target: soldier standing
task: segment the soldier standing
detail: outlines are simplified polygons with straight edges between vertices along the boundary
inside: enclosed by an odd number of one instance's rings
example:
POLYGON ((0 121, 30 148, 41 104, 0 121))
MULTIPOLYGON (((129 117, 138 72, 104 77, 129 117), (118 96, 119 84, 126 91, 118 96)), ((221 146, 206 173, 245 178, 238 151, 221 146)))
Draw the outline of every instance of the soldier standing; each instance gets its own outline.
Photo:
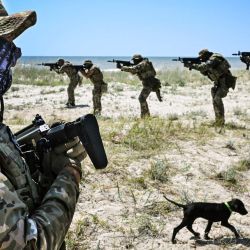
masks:
POLYGON ((210 80, 214 82, 214 86, 211 89, 211 93, 213 102, 213 106, 215 115, 215 125, 219 127, 223 127, 225 122, 224 107, 223 103, 222 98, 226 97, 230 87, 234 89, 235 88, 236 80, 237 78, 233 76, 229 69, 231 67, 228 61, 220 54, 211 52, 206 49, 204 49, 199 52, 199 57, 202 63, 200 64, 184 64, 184 66, 193 69, 200 71, 203 75, 207 76, 210 80))
POLYGON ((70 108, 75 107, 75 100, 74 91, 78 84, 81 84, 82 79, 80 75, 78 74, 78 70, 75 68, 73 66, 70 62, 66 61, 63 59, 59 59, 57 62, 58 67, 52 68, 52 70, 53 70, 59 74, 63 74, 66 73, 70 80, 70 82, 67 89, 68 96, 68 100, 66 104, 67 107, 70 108))
POLYGON ((41 163, 41 168, 50 170, 50 176, 43 176, 46 180, 47 186, 43 196, 39 191, 41 186, 37 183, 33 181, 29 168, 9 127, 3 123, 3 114, 4 108, 3 96, 10 87, 12 82, 11 71, 11 67, 15 66, 17 60, 21 55, 21 50, 14 45, 13 40, 25 30, 36 23, 36 13, 33 11, 27 11, 8 16, 8 15, 0 0, 0 98, 1 102, 0 117, 0 197, 1 204, 0 209, 0 249, 11 250, 30 249, 53 250, 65 249, 64 239, 72 220, 76 204, 79 194, 79 184, 81 177, 81 161, 85 156, 84 150, 78 139, 60 146, 54 150, 44 153, 43 159, 41 163))
POLYGON ((240 58, 241 61, 246 64, 246 69, 249 70, 250 60, 250 55, 245 56, 241 55, 240 58))
POLYGON ((103 74, 99 68, 95 65, 93 64, 91 60, 85 60, 83 64, 84 68, 79 71, 83 74, 82 75, 91 80, 90 81, 94 84, 93 92, 92 90, 93 109, 93 113, 96 115, 100 115, 102 110, 101 99, 103 93, 107 92, 107 82, 106 84, 103 80, 103 74))
MULTIPOLYGON (((147 58, 143 58, 140 54, 135 54, 132 58, 133 64, 135 65, 129 66, 122 66, 120 71, 124 71, 129 72, 133 74, 136 74, 138 77, 142 82, 143 88, 139 96, 139 100, 141 109, 141 117, 150 116, 148 105, 146 100, 149 95, 152 91, 155 92, 159 101, 162 102, 161 92, 160 94, 161 83, 159 79, 155 78, 156 74, 156 72, 152 64, 147 58)), ((119 63, 117 66, 119 67, 119 63)))

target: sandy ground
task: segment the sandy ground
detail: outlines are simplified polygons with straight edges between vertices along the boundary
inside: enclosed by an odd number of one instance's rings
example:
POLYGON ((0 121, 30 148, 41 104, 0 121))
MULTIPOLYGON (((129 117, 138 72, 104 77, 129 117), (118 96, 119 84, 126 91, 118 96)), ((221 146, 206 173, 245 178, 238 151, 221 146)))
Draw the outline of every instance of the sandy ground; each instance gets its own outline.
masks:
MULTIPOLYGON (((16 115, 17 105, 19 110, 18 115, 25 113, 25 119, 30 120, 37 113, 43 113, 43 116, 54 114, 60 116, 64 114, 65 119, 79 116, 87 113, 92 112, 92 85, 86 85, 79 87, 75 90, 76 102, 77 106, 75 109, 67 110, 64 105, 67 101, 66 86, 58 87, 44 87, 16 85, 13 90, 18 89, 17 91, 9 91, 7 97, 6 104, 11 106, 7 109, 8 115, 16 115)), ((158 102, 154 92, 150 94, 148 101, 151 115, 156 116, 161 116, 165 117, 173 115, 177 115, 181 116, 196 112, 201 113, 206 119, 210 120, 214 118, 213 109, 211 103, 210 90, 210 86, 206 85, 201 87, 195 87, 191 85, 183 87, 162 87, 163 99, 163 103, 158 102)), ((103 96, 102 101, 103 110, 102 115, 106 117, 118 117, 122 116, 135 117, 139 117, 140 109, 138 99, 140 91, 140 86, 130 86, 120 83, 109 83, 109 92, 103 96)), ((234 109, 239 109, 244 112, 249 116, 250 112, 249 108, 250 104, 249 92, 250 86, 239 82, 235 91, 230 90, 229 95, 224 99, 225 109, 225 114, 227 122, 238 122, 237 117, 233 116, 234 109)), ((250 124, 241 124, 248 126, 250 124)))
MULTIPOLYGON (((163 201, 161 186, 158 190, 153 184, 144 190, 133 190, 125 185, 119 185, 119 171, 125 171, 129 177, 139 177, 144 170, 149 168, 150 159, 141 159, 130 164, 126 170, 119 166, 117 172, 113 171, 95 172, 88 160, 86 162, 86 178, 81 188, 81 192, 72 225, 71 230, 75 236, 79 235, 79 245, 73 249, 226 249, 250 249, 250 215, 243 216, 233 213, 229 221, 239 230, 243 238, 237 241, 234 238, 232 232, 216 223, 213 225, 210 235, 213 239, 209 241, 192 239, 190 232, 186 229, 181 230, 177 235, 177 245, 172 245, 170 241, 173 228, 181 222, 182 211, 173 207, 171 212, 166 216, 161 214, 145 217, 146 208, 163 201), (151 232, 154 230, 145 230, 145 224, 149 229, 151 224, 155 225, 157 231, 156 235, 151 232), (144 230, 140 229, 140 222, 144 226, 144 230), (79 233, 82 227, 84 232, 79 233), (150 223, 145 223, 149 219, 150 223)), ((177 141, 178 147, 157 156, 165 158, 175 166, 175 174, 163 191, 170 197, 177 200, 179 196, 188 196, 189 199, 197 201, 223 202, 235 197, 242 199, 250 211, 250 195, 249 191, 250 171, 243 172, 241 178, 242 190, 229 189, 210 177, 214 174, 224 170, 243 159, 250 159, 250 96, 250 82, 246 83, 239 82, 235 91, 230 91, 224 101, 226 112, 226 121, 246 128, 242 130, 226 130, 224 134, 219 134, 204 144, 198 144, 194 141, 177 141), (227 147, 230 143, 234 145, 234 150, 227 147)), ((38 112, 47 120, 55 120, 62 117, 68 122, 92 111, 92 86, 88 84, 77 88, 75 92, 77 108, 71 109, 65 109, 65 104, 67 100, 65 86, 53 87, 42 87, 17 85, 9 91, 5 101, 6 108, 5 117, 14 131, 23 126, 17 125, 13 121, 23 119, 27 125, 38 112)), ((191 85, 183 87, 163 87, 163 103, 158 102, 154 93, 150 95, 148 102, 152 116, 168 117, 178 116, 181 121, 191 123, 195 121, 202 122, 212 122, 214 116, 211 101, 209 85, 195 87, 191 85)), ((140 112, 138 98, 140 88, 119 83, 109 83, 109 93, 104 95, 102 100, 103 110, 102 117, 114 118, 125 116, 132 118, 139 117, 140 112)), ((202 234, 206 226, 206 220, 198 219, 194 224, 194 229, 202 234)), ((116 157, 109 154, 109 163, 116 157)))

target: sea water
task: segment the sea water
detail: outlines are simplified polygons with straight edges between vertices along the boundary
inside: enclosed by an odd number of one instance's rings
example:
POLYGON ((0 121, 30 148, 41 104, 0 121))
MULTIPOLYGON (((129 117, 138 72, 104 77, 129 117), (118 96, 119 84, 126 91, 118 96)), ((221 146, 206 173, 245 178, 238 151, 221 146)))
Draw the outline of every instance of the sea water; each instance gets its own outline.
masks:
MULTIPOLYGON (((72 64, 79 65, 83 64, 83 60, 90 60, 99 67, 103 70, 112 70, 116 69, 116 64, 108 62, 107 61, 115 59, 120 60, 130 61, 132 57, 122 56, 92 56, 94 57, 88 56, 23 56, 18 60, 18 65, 27 66, 37 66, 37 64, 46 63, 52 63, 56 62, 60 58, 62 58, 72 63, 72 64)), ((156 70, 168 69, 183 68, 183 63, 176 61, 171 60, 179 57, 157 57, 151 56, 153 57, 148 57, 153 64, 156 70)), ((245 69, 246 66, 240 61, 239 57, 228 57, 227 59, 231 65, 231 69, 245 69)))

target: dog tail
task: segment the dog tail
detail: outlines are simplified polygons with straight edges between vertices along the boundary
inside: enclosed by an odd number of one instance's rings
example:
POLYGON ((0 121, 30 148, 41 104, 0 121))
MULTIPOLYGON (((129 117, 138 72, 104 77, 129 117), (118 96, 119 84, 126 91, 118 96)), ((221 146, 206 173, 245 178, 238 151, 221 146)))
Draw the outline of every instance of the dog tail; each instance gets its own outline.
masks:
POLYGON ((186 205, 180 204, 172 200, 171 200, 164 195, 163 196, 164 198, 170 202, 176 205, 177 206, 182 207, 184 210, 186 207, 186 205))

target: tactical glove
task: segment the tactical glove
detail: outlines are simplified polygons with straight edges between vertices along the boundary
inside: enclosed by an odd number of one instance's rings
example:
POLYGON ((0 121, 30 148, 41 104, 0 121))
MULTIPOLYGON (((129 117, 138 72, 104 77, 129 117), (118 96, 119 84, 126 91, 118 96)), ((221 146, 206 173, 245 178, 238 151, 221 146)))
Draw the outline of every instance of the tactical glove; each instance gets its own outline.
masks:
POLYGON ((188 62, 185 62, 184 65, 184 67, 186 67, 190 70, 194 69, 193 68, 193 64, 188 62))
POLYGON ((122 69, 122 65, 119 63, 117 63, 116 66, 118 69, 122 69))
POLYGON ((48 177, 51 176, 56 177, 64 167, 69 166, 71 166, 78 170, 81 176, 82 171, 81 170, 81 162, 86 156, 86 152, 78 137, 77 136, 74 140, 58 146, 51 151, 47 152, 44 153, 43 158, 42 166, 44 175, 48 177))

